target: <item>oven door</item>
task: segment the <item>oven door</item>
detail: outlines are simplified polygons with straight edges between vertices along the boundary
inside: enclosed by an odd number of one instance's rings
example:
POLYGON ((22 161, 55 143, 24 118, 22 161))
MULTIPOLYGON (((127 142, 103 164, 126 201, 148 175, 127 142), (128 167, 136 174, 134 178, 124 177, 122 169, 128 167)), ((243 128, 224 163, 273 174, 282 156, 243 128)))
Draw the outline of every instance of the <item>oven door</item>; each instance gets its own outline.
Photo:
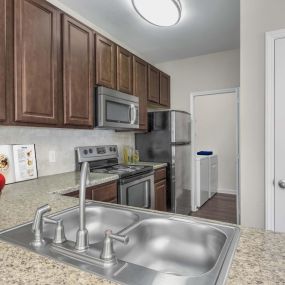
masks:
POLYGON ((106 95, 99 94, 97 97, 97 123, 98 127, 118 129, 124 129, 129 128, 134 129, 139 128, 139 107, 138 103, 117 97, 106 95))
POLYGON ((150 174, 143 175, 145 176, 140 175, 136 177, 121 179, 119 185, 119 191, 118 196, 119 204, 148 209, 155 209, 154 181, 154 177, 153 172, 150 176, 150 174))

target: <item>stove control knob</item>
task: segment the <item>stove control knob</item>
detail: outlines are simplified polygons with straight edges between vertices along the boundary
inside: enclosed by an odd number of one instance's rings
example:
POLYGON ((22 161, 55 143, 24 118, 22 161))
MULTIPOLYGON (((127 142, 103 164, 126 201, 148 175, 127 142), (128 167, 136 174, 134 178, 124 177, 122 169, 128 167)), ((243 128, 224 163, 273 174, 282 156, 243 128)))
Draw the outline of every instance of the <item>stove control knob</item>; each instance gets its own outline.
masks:
POLYGON ((90 148, 89 151, 90 155, 91 154, 93 153, 93 149, 90 148))
POLYGON ((112 146, 111 148, 110 146, 109 151, 112 152, 113 150, 112 146))
POLYGON ((88 154, 88 150, 86 149, 83 151, 84 155, 87 155, 88 154))

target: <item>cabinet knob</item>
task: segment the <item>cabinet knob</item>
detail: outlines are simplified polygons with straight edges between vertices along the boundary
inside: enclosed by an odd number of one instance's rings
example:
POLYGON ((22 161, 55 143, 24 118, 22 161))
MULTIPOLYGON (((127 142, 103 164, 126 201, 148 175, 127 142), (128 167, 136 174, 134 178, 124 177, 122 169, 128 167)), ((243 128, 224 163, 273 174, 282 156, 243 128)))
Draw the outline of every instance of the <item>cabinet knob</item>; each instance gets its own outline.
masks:
POLYGON ((281 180, 278 182, 279 187, 283 189, 285 189, 285 179, 281 180))

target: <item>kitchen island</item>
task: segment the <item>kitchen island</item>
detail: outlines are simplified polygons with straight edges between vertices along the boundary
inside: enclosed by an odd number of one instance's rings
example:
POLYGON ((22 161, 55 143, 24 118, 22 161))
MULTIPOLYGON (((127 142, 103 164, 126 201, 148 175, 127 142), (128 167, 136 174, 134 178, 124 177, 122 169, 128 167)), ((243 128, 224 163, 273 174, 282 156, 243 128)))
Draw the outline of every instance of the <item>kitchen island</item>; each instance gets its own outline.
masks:
MULTIPOLYGON (((241 235, 239 245, 234 258, 233 263, 228 276, 227 284, 285 284, 285 234, 281 234, 257 230, 241 227, 241 235)), ((0 199, 0 230, 15 226, 33 219, 36 208, 47 203, 52 207, 52 211, 56 212, 78 204, 78 199, 70 197, 62 196, 61 193, 77 190, 79 186, 79 173, 69 173, 65 174, 39 178, 36 180, 6 186, 0 199)), ((30 284, 116 284, 105 279, 51 259, 36 254, 16 246, 0 241, 0 284, 30 284)), ((90 187, 118 179, 116 175, 96 174, 91 174, 90 187)))

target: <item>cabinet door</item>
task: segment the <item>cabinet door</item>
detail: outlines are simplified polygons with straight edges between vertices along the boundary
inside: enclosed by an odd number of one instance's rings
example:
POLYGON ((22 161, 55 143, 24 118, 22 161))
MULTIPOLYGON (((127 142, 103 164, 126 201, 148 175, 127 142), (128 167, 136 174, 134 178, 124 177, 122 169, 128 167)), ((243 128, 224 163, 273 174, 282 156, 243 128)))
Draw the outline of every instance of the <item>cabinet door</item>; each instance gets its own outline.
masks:
POLYGON ((107 184, 96 186, 93 188, 91 188, 91 199, 94 200, 103 202, 107 202, 116 203, 117 201, 117 184, 116 182, 112 182, 107 184))
POLYGON ((130 52, 123 48, 118 46, 117 49, 117 89, 122 92, 133 94, 133 56, 130 52))
POLYGON ((159 82, 160 76, 159 70, 154 67, 150 65, 148 67, 148 101, 149 101, 153 103, 158 103, 159 105, 159 96, 160 96, 159 92, 160 84, 159 82))
POLYGON ((45 1, 39 0, 15 0, 15 43, 14 41, 15 54, 15 120, 20 122, 54 124, 57 124, 59 119, 58 112, 59 92, 58 83, 59 79, 60 47, 60 14, 58 10, 45 1))
POLYGON ((5 121, 6 119, 6 111, 7 113, 6 106, 6 58, 5 60, 6 54, 6 0, 0 0, 0 16, 1 14, 0 21, 0 121, 5 121))
POLYGON ((114 89, 116 88, 116 44, 113 42, 99 35, 96 35, 96 84, 99 85, 114 89))
POLYGON ((167 211, 166 200, 166 191, 167 187, 166 184, 166 180, 162 180, 162 181, 155 183, 155 210, 162 211, 167 211))
POLYGON ((135 96, 139 97, 139 119, 140 129, 146 130, 147 128, 147 94, 148 90, 147 79, 148 74, 147 63, 137 57, 134 57, 133 60, 133 91, 135 96))
POLYGON ((64 90, 64 124, 70 125, 87 126, 93 126, 93 104, 94 90, 93 82, 94 72, 93 74, 94 67, 94 48, 93 31, 68 16, 64 15, 63 18, 63 61, 64 63, 63 68, 64 90))
POLYGON ((160 72, 160 104, 169 108, 170 108, 170 76, 162 72, 160 72))

